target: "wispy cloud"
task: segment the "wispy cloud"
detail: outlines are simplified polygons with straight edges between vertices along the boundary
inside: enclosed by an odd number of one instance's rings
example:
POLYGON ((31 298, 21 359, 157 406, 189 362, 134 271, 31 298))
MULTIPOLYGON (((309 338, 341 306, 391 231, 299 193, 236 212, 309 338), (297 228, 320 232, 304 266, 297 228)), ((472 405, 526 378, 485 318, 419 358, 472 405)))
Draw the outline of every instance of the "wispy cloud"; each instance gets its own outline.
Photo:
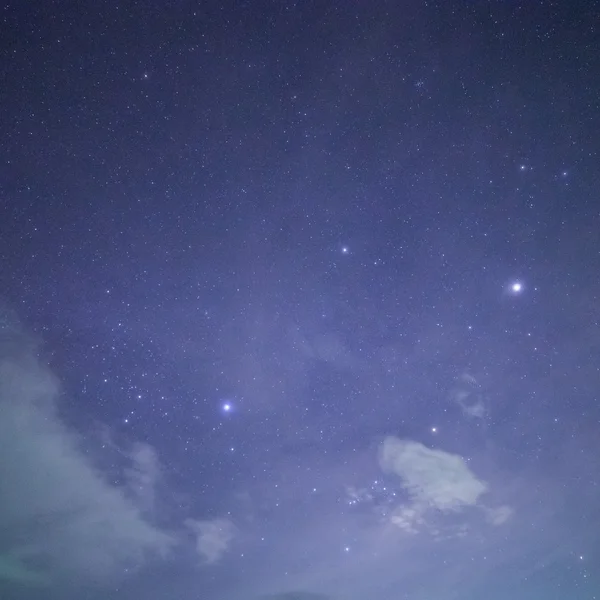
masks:
POLYGON ((0 578, 38 583, 47 579, 72 579, 79 575, 96 580, 122 573, 125 568, 140 566, 150 555, 165 555, 176 541, 172 534, 159 528, 143 513, 131 486, 138 492, 151 493, 158 471, 156 456, 150 447, 141 445, 135 448, 128 474, 130 485, 117 486, 98 470, 81 447, 79 438, 59 418, 55 403, 58 392, 57 379, 37 360, 35 345, 14 326, 5 321, 0 327, 0 479, 2 486, 0 497, 0 524, 3 534, 0 544, 0 578))
POLYGON ((230 544, 234 537, 235 533, 235 528, 232 522, 227 519, 220 518, 209 520, 201 520, 187 519, 185 523, 188 528, 196 535, 196 548, 199 555, 205 564, 213 564, 219 561, 229 548, 230 544))
POLYGON ((501 525, 505 523, 510 519, 514 512, 512 508, 508 506, 504 505, 499 507, 493 508, 489 508, 485 511, 489 522, 494 525, 501 525))
POLYGON ((451 395, 452 400, 458 404, 464 415, 470 418, 476 418, 481 419, 485 417, 487 413, 487 408, 480 390, 480 385, 476 378, 464 372, 458 379, 456 387, 452 390, 451 395))
POLYGON ((359 362, 353 355, 341 337, 337 334, 332 332, 320 333, 315 335, 310 339, 304 335, 299 327, 289 327, 291 341, 295 349, 299 350, 302 355, 309 359, 323 361, 341 369, 350 368, 359 366, 359 362))
POLYGON ((154 510, 155 502, 155 491, 162 474, 158 457, 154 449, 147 444, 140 443, 136 443, 128 456, 132 464, 125 471, 125 475, 132 493, 139 503, 139 506, 150 511, 154 510))
POLYGON ((347 486, 346 491, 347 501, 350 506, 358 504, 372 501, 373 497, 366 488, 362 488, 358 489, 352 486, 347 486))

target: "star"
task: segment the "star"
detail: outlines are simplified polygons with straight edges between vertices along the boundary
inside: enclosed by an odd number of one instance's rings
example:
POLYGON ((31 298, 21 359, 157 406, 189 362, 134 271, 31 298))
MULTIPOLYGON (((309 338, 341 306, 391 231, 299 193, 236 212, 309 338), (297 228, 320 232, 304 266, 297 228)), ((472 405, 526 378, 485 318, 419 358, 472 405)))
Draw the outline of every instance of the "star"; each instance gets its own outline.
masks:
POLYGON ((517 281, 511 284, 511 291, 516 294, 520 293, 523 289, 523 287, 522 283, 517 281))

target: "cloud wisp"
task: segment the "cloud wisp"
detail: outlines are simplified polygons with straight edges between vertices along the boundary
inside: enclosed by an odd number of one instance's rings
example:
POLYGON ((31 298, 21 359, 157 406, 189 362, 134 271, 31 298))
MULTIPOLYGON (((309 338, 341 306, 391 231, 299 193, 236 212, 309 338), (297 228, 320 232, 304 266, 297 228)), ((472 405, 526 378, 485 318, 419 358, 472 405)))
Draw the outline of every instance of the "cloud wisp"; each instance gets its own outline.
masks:
POLYGON ((235 532, 235 528, 232 522, 227 519, 220 518, 209 520, 201 520, 187 519, 185 523, 188 528, 196 535, 196 550, 201 559, 204 564, 213 564, 219 561, 228 550, 231 542, 234 538, 235 532))
MULTIPOLYGON (((141 567, 150 559, 167 557, 175 546, 184 542, 185 538, 179 524, 172 531, 155 523, 157 487, 164 477, 156 451, 148 444, 136 443, 128 451, 118 447, 108 431, 105 436, 105 446, 120 456, 124 465, 118 472, 101 470, 82 446, 80 437, 61 420, 58 410, 59 383, 53 373, 39 360, 37 347, 12 319, 0 315, 0 527, 3 533, 0 543, 0 581, 32 585, 50 585, 79 578, 101 584, 141 567)), ((196 548, 207 564, 213 564, 222 556, 234 534, 233 524, 222 519, 199 521, 189 519, 186 523, 197 535, 196 548)))
POLYGON ((471 375, 464 373, 458 378, 456 387, 452 390, 451 395, 452 400, 459 406, 464 416, 471 419, 484 419, 488 413, 488 408, 481 393, 479 382, 471 375))
POLYGON ((132 493, 131 485, 117 486, 101 473, 82 449, 77 435, 63 424, 57 412, 56 401, 59 388, 56 378, 37 358, 35 345, 15 327, 3 322, 0 328, 0 482, 0 525, 4 533, 0 548, 0 578, 31 583, 80 576, 99 580, 138 566, 150 555, 165 556, 176 541, 172 534, 158 527, 143 513, 138 499, 151 497, 156 476, 157 460, 152 449, 143 445, 137 446, 127 475, 136 490, 132 493))

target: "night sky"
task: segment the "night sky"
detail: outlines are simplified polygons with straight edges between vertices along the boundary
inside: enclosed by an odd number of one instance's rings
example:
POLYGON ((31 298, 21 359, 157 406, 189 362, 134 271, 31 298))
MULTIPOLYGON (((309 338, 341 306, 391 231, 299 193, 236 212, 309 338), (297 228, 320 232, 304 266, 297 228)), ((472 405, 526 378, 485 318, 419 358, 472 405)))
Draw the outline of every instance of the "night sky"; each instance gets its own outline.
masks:
POLYGON ((591 600, 600 598, 600 5, 599 1, 386 0, 193 2, 184 0, 114 2, 6 1, 0 8, 0 595, 5 600, 591 600))

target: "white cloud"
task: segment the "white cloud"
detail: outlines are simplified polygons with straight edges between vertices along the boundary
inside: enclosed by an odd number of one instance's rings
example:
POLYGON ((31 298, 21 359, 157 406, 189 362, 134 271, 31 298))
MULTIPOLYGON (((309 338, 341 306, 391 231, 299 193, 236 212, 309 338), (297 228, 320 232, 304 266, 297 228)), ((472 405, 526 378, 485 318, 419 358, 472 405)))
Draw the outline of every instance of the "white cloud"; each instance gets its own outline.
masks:
MULTIPOLYGON (((402 484, 409 497, 408 503, 399 505, 391 514, 390 519, 393 524, 407 532, 416 533, 422 526, 428 526, 427 515, 433 510, 446 514, 459 512, 469 507, 479 507, 481 498, 488 490, 488 485, 473 474, 461 456, 438 450, 430 449, 417 442, 388 437, 383 443, 380 452, 380 464, 383 470, 395 474, 401 478, 402 484)), ((509 507, 504 506, 496 509, 490 509, 483 507, 490 522, 499 525, 506 521, 512 512, 509 507)))
POLYGON ((235 528, 232 522, 227 519, 220 518, 209 520, 201 520, 187 519, 185 523, 188 528, 196 535, 196 549, 205 564, 213 564, 219 561, 229 548, 230 544, 234 537, 235 533, 235 528))
POLYGON ((470 471, 462 457, 439 450, 432 450, 417 442, 401 440, 391 437, 384 441, 379 461, 384 470, 394 472, 402 478, 404 487, 415 501, 443 511, 452 511, 476 504, 479 498, 487 489, 487 484, 480 480, 470 471))
MULTIPOLYGON (((98 580, 123 572, 123 568, 138 566, 150 555, 165 555, 176 541, 171 534, 157 527, 144 515, 129 488, 114 484, 98 470, 81 447, 79 438, 60 420, 56 406, 58 384, 52 374, 36 359, 36 348, 16 329, 3 324, 0 328, 0 479, 2 486, 0 497, 0 524, 3 534, 0 544, 0 578, 34 582, 43 580, 46 574, 71 580, 79 575, 98 580)), ((157 461, 152 448, 140 446, 135 449, 133 465, 128 472, 131 483, 152 488, 156 479, 157 461)))

